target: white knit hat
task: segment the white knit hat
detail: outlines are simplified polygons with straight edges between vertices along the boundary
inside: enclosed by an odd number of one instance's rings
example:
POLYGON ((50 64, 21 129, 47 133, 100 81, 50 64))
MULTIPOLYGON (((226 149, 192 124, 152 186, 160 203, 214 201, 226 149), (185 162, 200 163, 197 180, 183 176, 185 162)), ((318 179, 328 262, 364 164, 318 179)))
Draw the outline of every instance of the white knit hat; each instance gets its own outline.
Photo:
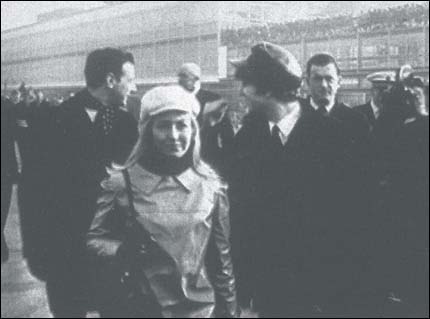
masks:
POLYGON ((176 85, 172 86, 162 86, 154 88, 147 92, 143 97, 141 101, 141 109, 140 116, 141 120, 145 116, 153 116, 168 111, 180 111, 197 116, 200 111, 200 104, 194 95, 188 92, 181 87, 176 85))

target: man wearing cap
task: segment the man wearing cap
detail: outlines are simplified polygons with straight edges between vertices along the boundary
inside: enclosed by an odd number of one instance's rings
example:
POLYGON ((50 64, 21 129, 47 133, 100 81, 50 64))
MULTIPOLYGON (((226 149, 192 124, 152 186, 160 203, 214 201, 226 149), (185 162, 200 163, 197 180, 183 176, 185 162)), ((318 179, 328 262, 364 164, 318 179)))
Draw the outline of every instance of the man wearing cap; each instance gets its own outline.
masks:
POLYGON ((361 105, 355 107, 355 109, 365 115, 373 130, 374 127, 382 112, 383 108, 383 100, 384 96, 391 88, 395 80, 395 72, 391 71, 386 71, 382 72, 376 72, 368 75, 366 78, 372 84, 371 93, 371 100, 365 104, 361 105))
POLYGON ((56 116, 54 130, 52 134, 51 166, 50 175, 45 182, 51 186, 51 198, 49 211, 43 225, 47 244, 46 250, 41 252, 45 269, 43 275, 46 280, 48 298, 51 310, 55 317, 85 317, 87 311, 90 306, 89 301, 92 297, 89 290, 89 265, 86 257, 85 236, 95 212, 96 200, 101 188, 100 183, 107 175, 107 169, 113 162, 122 164, 128 156, 137 138, 137 124, 132 115, 123 109, 130 92, 135 89, 135 75, 134 58, 130 53, 114 48, 96 49, 88 55, 84 71, 87 87, 61 105, 56 116))
POLYGON ((338 123, 317 113, 314 109, 298 100, 298 92, 301 82, 302 71, 295 57, 279 45, 263 42, 253 47, 247 60, 234 63, 236 67, 236 78, 241 81, 241 94, 251 106, 251 112, 237 136, 235 161, 231 186, 233 253, 238 282, 239 297, 242 304, 252 299, 261 317, 304 316, 333 313, 331 302, 336 292, 338 280, 336 273, 342 266, 344 248, 335 243, 343 241, 343 216, 339 214, 333 197, 343 186, 344 142, 338 123))
POLYGON ((178 72, 178 81, 179 85, 183 87, 187 91, 195 95, 200 104, 201 108, 198 117, 198 121, 201 127, 203 124, 203 118, 205 111, 206 104, 212 102, 221 100, 221 96, 218 94, 201 88, 201 69, 197 64, 193 63, 184 63, 180 68, 178 72))

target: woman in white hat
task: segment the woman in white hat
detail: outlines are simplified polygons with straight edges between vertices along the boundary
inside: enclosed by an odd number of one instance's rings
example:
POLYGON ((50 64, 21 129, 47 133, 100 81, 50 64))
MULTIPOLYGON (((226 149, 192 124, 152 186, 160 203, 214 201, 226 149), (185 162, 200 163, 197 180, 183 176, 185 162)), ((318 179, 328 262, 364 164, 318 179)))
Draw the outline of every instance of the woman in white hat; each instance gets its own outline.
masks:
POLYGON ((126 165, 125 174, 112 172, 110 180, 103 183, 103 192, 98 201, 98 210, 88 235, 88 249, 99 257, 116 262, 134 266, 128 279, 134 288, 127 292, 134 299, 125 310, 119 310, 119 304, 112 300, 112 307, 118 307, 117 315, 163 317, 233 317, 237 315, 235 281, 230 253, 229 232, 229 207, 225 187, 211 168, 201 160, 199 130, 196 118, 199 108, 198 102, 193 95, 176 86, 154 88, 143 97, 139 129, 140 137, 126 165), (123 215, 123 224, 112 227, 113 214, 123 215), (133 221, 133 228, 124 228, 126 218, 133 221), (120 229, 120 234, 114 232, 114 228, 120 229))

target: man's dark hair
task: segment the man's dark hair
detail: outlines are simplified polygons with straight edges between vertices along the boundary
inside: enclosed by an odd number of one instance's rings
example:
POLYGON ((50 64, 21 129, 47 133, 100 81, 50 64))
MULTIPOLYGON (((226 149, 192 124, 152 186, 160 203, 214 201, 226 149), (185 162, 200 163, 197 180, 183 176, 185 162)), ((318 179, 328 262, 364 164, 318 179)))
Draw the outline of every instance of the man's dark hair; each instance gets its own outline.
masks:
POLYGON ((106 77, 111 72, 118 80, 123 73, 122 66, 127 62, 134 64, 134 58, 132 54, 115 48, 104 48, 102 49, 98 49, 90 53, 87 58, 84 72, 86 81, 87 87, 93 88, 97 88, 101 86, 105 83, 106 77))
POLYGON ((310 76, 311 69, 313 65, 318 66, 325 66, 330 64, 334 64, 335 67, 338 75, 340 74, 340 70, 336 61, 334 57, 328 54, 324 53, 320 53, 311 57, 308 61, 306 67, 306 74, 309 78, 310 76))

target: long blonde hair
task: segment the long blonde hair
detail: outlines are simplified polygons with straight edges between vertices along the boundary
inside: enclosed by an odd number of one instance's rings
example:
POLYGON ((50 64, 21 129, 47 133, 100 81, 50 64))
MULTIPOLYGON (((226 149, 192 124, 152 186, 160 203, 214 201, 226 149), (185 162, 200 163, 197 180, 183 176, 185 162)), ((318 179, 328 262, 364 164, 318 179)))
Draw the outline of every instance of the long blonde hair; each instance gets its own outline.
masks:
MULTIPOLYGON (((220 177, 211 166, 201 159, 201 141, 199 131, 200 133, 199 125, 195 116, 190 114, 193 133, 191 146, 193 146, 192 165, 195 172, 206 179, 220 182, 220 177)), ((152 128, 154 116, 142 115, 138 125, 139 137, 129 157, 124 165, 124 168, 129 168, 137 164, 145 153, 151 151, 149 147, 151 141, 147 140, 153 135, 148 133, 147 130, 152 128)))

